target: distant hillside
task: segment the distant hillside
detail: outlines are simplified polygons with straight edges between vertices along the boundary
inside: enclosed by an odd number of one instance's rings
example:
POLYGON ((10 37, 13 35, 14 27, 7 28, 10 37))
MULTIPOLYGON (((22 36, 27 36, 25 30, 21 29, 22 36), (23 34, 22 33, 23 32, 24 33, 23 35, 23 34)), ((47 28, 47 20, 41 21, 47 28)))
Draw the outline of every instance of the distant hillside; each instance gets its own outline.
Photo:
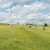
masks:
POLYGON ((5 23, 0 23, 0 25, 9 25, 11 24, 5 23))

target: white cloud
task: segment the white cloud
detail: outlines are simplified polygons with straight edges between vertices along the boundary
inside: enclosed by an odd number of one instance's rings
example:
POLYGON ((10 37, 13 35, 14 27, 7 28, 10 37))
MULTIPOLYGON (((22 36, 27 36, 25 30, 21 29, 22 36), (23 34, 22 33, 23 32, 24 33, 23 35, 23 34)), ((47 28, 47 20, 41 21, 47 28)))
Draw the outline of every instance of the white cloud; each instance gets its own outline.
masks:
POLYGON ((12 0, 15 2, 29 2, 34 0, 12 0))
POLYGON ((40 1, 46 2, 50 2, 50 0, 13 0, 11 1, 18 2, 29 2, 40 1))
POLYGON ((3 8, 11 7, 13 3, 14 2, 7 2, 9 3, 5 3, 3 6, 3 8))
POLYGON ((11 7, 13 4, 13 2, 1 1, 0 2, 0 10, 3 9, 11 7))
POLYGON ((0 3, 4 2, 2 1, 4 0, 0 0, 0 3))
MULTIPOLYGON (((50 18, 50 15, 48 14, 39 13, 41 12, 38 10, 41 10, 49 8, 49 4, 48 4, 41 2, 37 2, 37 1, 29 5, 18 5, 11 7, 13 8, 6 9, 6 11, 4 12, 0 12, 0 20, 1 22, 12 23, 19 23, 17 22, 22 23, 24 23, 29 22, 27 23, 39 22, 40 24, 41 21, 39 20, 43 20, 47 18, 47 19, 50 18)), ((1 7, 1 9, 4 8, 10 7, 13 3, 14 2, 6 2, 8 3, 4 3, 1 7), (2 8, 2 6, 3 6, 3 7, 2 8)), ((23 1, 25 0, 21 0, 19 1, 23 1)))

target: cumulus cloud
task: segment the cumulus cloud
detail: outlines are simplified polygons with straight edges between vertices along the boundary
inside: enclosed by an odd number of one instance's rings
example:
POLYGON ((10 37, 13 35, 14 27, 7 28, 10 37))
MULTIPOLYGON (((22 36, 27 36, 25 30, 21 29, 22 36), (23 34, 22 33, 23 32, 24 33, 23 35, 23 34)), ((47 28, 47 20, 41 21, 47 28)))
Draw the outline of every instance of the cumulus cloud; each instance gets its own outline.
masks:
POLYGON ((12 0, 15 2, 29 2, 40 1, 46 2, 50 2, 50 0, 12 0))
MULTIPOLYGON (((5 23, 44 23, 44 22, 49 22, 50 20, 48 21, 48 19, 50 19, 50 13, 45 14, 45 13, 41 13, 40 10, 45 10, 45 9, 49 9, 50 7, 49 7, 50 5, 48 3, 41 2, 36 0, 37 1, 32 3, 32 4, 29 4, 29 5, 25 4, 25 5, 20 5, 21 4, 13 5, 13 1, 9 1, 8 0, 6 1, 6 0, 4 0, 4 2, 3 1, 0 1, 1 4, 0 5, 1 8, 0 8, 0 11, 1 9, 8 8, 4 12, 2 11, 2 12, 0 12, 0 22, 5 22, 5 23), (12 5, 13 5, 13 6, 12 5), (12 7, 11 6, 12 6, 12 7), (11 8, 10 8, 11 7, 11 8)), ((28 2, 33 0, 13 0, 17 2, 28 2)))
POLYGON ((12 0, 15 2, 29 2, 34 0, 12 0))
POLYGON ((11 2, 7 2, 9 3, 5 3, 3 6, 3 8, 11 7, 10 6, 14 3, 11 2))
POLYGON ((1 0, 0 3, 0 10, 3 9, 11 7, 13 4, 13 2, 9 2, 5 0, 1 0))

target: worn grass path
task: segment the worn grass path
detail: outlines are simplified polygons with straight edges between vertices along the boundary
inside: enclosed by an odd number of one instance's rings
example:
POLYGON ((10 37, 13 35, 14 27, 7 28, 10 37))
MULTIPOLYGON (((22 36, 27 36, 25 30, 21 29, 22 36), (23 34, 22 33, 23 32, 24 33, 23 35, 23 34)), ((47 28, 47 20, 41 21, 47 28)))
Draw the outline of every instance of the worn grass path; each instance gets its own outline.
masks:
POLYGON ((0 50, 50 50, 50 26, 47 27, 45 31, 42 29, 42 26, 37 26, 37 28, 36 30, 34 26, 33 25, 30 29, 29 26, 25 25, 13 25, 12 29, 9 25, 0 25, 0 50))

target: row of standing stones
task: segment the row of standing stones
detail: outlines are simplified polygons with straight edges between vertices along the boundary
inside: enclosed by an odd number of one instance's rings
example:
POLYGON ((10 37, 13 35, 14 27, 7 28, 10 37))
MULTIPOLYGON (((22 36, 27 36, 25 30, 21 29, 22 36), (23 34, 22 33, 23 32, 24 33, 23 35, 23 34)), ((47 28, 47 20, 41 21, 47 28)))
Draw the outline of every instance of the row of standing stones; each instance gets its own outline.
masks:
MULTIPOLYGON (((43 26, 43 30, 47 30, 45 29, 48 25, 46 22, 43 26)), ((29 28, 31 28, 33 26, 30 24, 29 28)), ((35 28, 37 28, 37 25, 35 23, 35 28)))
MULTIPOLYGON (((45 29, 48 25, 46 22, 43 26, 43 30, 47 30, 45 29)), ((32 24, 26 24, 29 25, 29 29, 30 28, 34 25, 32 24)), ((38 27, 35 23, 34 27, 35 25, 35 29, 38 27)), ((10 25, 11 29, 13 26, 11 23, 10 25)))

